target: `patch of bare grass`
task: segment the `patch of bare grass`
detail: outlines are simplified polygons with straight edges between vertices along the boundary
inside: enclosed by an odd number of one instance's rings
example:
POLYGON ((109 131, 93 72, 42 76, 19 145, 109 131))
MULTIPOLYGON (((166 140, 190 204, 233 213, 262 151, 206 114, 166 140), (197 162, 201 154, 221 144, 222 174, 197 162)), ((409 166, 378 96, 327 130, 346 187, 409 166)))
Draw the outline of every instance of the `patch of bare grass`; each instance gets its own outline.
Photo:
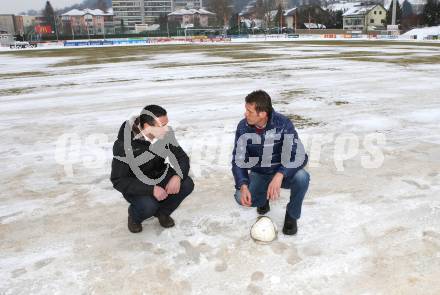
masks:
POLYGON ((19 78, 36 77, 41 76, 39 77, 46 76, 50 76, 51 74, 46 73, 39 71, 31 71, 27 72, 23 72, 11 73, 6 73, 0 74, 0 79, 12 79, 19 78))
POLYGON ((303 129, 307 127, 314 127, 318 126, 323 125, 323 122, 314 121, 313 119, 305 117, 295 114, 287 114, 286 116, 292 121, 295 127, 299 129, 303 129))
POLYGON ((32 91, 36 87, 15 87, 17 88, 12 88, 0 90, 0 96, 7 96, 18 95, 28 93, 32 91))

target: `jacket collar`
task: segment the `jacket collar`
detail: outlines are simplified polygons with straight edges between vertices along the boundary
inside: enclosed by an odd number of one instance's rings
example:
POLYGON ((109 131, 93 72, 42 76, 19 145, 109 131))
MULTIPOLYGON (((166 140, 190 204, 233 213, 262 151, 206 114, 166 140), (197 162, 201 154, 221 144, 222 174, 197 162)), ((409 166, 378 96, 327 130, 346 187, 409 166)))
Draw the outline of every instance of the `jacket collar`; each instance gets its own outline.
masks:
MULTIPOLYGON (((275 125, 274 122, 274 116, 276 112, 274 111, 273 110, 270 116, 264 129, 265 130, 269 130, 273 129, 275 125)), ((245 123, 248 128, 255 128, 255 126, 253 125, 249 125, 245 118, 245 123)))

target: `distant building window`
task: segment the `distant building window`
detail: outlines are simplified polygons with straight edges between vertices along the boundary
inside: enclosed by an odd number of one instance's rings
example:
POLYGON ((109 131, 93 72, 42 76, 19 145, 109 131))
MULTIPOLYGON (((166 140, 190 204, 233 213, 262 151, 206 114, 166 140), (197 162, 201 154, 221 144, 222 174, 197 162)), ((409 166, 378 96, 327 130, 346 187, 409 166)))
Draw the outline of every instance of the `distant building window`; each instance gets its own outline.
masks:
POLYGON ((382 11, 380 11, 379 14, 382 15, 382 11))
POLYGON ((377 13, 377 11, 374 11, 375 16, 377 13))
POLYGON ((372 19, 371 18, 370 23, 374 23, 374 19, 372 19))

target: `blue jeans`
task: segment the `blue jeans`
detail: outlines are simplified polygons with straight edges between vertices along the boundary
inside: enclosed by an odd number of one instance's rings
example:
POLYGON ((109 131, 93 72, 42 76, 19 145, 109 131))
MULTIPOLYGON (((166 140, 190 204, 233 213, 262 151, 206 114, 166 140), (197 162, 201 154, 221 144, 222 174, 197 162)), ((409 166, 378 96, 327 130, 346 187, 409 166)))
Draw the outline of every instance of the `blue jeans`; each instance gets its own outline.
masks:
MULTIPOLYGON (((309 186, 310 176, 308 172, 303 169, 297 171, 295 175, 289 179, 284 178, 281 187, 285 189, 290 189, 290 201, 287 205, 286 209, 290 217, 295 219, 299 219, 301 215, 301 211, 302 203, 309 186)), ((251 194, 252 207, 263 207, 267 200, 267 189, 274 175, 259 174, 254 172, 250 172, 249 177, 249 190, 251 194)), ((238 204, 242 205, 241 200, 241 194, 240 190, 236 190, 234 197, 238 204)))

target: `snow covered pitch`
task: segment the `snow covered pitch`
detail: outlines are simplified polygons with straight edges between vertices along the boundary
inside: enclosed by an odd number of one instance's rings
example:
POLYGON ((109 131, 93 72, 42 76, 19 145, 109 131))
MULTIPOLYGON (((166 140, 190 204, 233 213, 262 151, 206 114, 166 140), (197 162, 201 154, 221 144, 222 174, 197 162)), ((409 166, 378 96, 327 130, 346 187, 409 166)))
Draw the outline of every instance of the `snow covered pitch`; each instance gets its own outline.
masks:
MULTIPOLYGON (((366 294, 440 294, 440 48, 438 43, 362 41, 301 41, 291 42, 202 45, 174 45, 103 48, 9 51, 0 52, 0 158, 2 164, 0 174, 0 294, 366 294), (311 185, 305 201, 297 235, 292 237, 281 235, 270 245, 257 245, 249 236, 249 229, 257 217, 256 210, 238 207, 233 198, 233 182, 230 170, 230 157, 236 124, 244 115, 244 96, 255 89, 264 89, 273 97, 275 109, 291 117, 310 156, 311 185), (131 234, 127 228, 127 204, 109 181, 112 145, 121 123, 149 103, 163 104, 182 145, 191 156, 192 172, 196 185, 195 190, 175 213, 176 227, 164 230, 156 219, 145 220, 143 233, 131 234)), ((270 218, 281 228, 289 192, 283 190, 281 200, 271 204, 270 218)))

